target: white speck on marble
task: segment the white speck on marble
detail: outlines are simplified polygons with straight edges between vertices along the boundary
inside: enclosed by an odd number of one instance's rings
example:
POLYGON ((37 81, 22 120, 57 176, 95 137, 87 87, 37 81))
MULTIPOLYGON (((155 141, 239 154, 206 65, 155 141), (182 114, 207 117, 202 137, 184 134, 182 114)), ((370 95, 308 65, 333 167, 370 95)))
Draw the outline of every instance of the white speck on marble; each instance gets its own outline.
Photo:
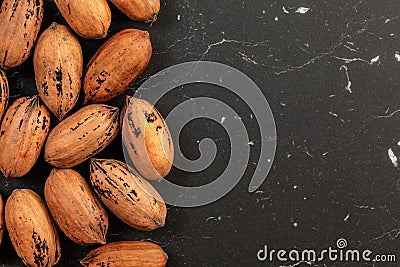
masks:
POLYGON ((212 216, 210 218, 209 216, 206 220, 206 222, 210 221, 211 220, 215 220, 216 218, 212 216))
POLYGON ((378 56, 377 56, 370 60, 370 64, 373 64, 379 62, 380 58, 379 54, 378 56))
POLYGON ((368 206, 364 205, 352 205, 355 207, 360 209, 364 209, 375 210, 375 207, 368 206))
POLYGON ((296 185, 292 187, 294 188, 292 189, 298 189, 300 187, 296 185))
MULTIPOLYGON (((400 112, 400 109, 393 111, 391 114, 387 115, 374 116, 373 118, 375 119, 390 118, 394 116, 395 115, 400 112)), ((388 112, 388 110, 387 110, 385 114, 389 113, 388 112)))
POLYGON ((289 14, 289 12, 283 5, 282 9, 284 13, 289 14))
POLYGON ((335 59, 341 60, 345 62, 345 64, 347 64, 355 62, 363 62, 368 64, 372 64, 370 62, 364 59, 360 58, 346 58, 334 56, 335 59))
POLYGON ((398 168, 399 166, 398 160, 397 156, 396 156, 391 148, 388 151, 388 155, 391 161, 394 166, 394 167, 398 168))
MULTIPOLYGON (((207 48, 203 54, 203 57, 208 54, 211 50, 213 48, 217 46, 220 46, 224 44, 234 44, 243 46, 248 47, 253 47, 251 48, 258 47, 264 47, 262 46, 268 47, 268 45, 267 40, 262 41, 254 43, 251 43, 238 40, 228 39, 222 38, 222 40, 208 45, 207 48)), ((222 35, 224 35, 224 32, 221 32, 222 35)))
POLYGON ((223 124, 225 122, 226 118, 227 117, 222 117, 221 120, 221 124, 223 124))
POLYGON ((248 145, 253 146, 255 145, 254 141, 250 141, 249 143, 248 141, 248 145))
POLYGON ((345 122, 341 117, 340 119, 339 115, 330 111, 328 113, 333 116, 337 118, 342 122, 345 123, 345 122))
POLYGON ((359 52, 359 48, 355 46, 356 45, 352 42, 347 41, 346 44, 343 44, 343 48, 344 47, 350 51, 357 52, 359 52))
POLYGON ((244 61, 254 64, 254 65, 258 65, 258 63, 254 60, 245 54, 241 52, 239 52, 239 53, 244 61))
POLYGON ((353 93, 351 88, 352 84, 352 82, 351 82, 347 66, 346 65, 342 65, 340 68, 341 72, 343 70, 345 73, 347 80, 347 85, 345 86, 345 90, 349 92, 349 93, 353 93))
POLYGON ((181 19, 181 15, 178 15, 177 18, 178 21, 182 20, 181 19))
POLYGON ((217 221, 221 221, 222 219, 222 217, 220 216, 217 217, 211 216, 207 218, 206 221, 207 222, 211 220, 217 221))
POLYGON ((350 214, 347 214, 345 218, 344 219, 345 223, 350 217, 350 214))
POLYGON ((297 228, 299 226, 297 222, 294 222, 293 225, 293 227, 297 228))
POLYGON ((308 151, 304 152, 307 153, 305 154, 312 158, 314 158, 312 154, 308 151))
POLYGON ((308 12, 310 9, 311 8, 303 7, 299 7, 296 11, 296 13, 304 14, 308 12))
POLYGON ((395 52, 395 57, 396 61, 400 62, 400 53, 399 52, 395 52))
POLYGON ((279 17, 277 15, 274 19, 276 22, 279 21, 279 17))
POLYGON ((329 51, 324 52, 317 55, 311 58, 302 64, 297 66, 290 66, 286 69, 284 69, 279 71, 275 71, 275 74, 279 76, 280 75, 297 70, 300 70, 310 65, 315 63, 315 62, 324 58, 332 54, 336 49, 336 48, 340 46, 342 44, 337 44, 330 47, 329 51))

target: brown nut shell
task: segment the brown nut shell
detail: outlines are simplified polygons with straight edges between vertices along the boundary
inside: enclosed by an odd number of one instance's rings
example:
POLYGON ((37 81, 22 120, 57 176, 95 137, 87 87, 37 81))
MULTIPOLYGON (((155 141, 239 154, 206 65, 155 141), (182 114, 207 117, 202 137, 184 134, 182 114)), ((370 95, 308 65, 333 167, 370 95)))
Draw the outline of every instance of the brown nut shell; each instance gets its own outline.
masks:
POLYGON ((65 119, 53 129, 50 133, 45 146, 45 161, 58 168, 70 168, 75 166, 92 157, 101 151, 113 141, 118 134, 119 130, 119 112, 118 108, 101 104, 93 104, 84 107, 65 119))
POLYGON ((112 36, 96 53, 89 62, 84 79, 84 83, 83 87, 85 95, 85 103, 99 103, 107 101, 118 96, 124 92, 128 87, 146 68, 150 60, 152 52, 152 48, 148 32, 134 29, 125 29, 112 36))
POLYGON ((40 104, 38 95, 33 97, 23 97, 16 100, 8 109, 2 122, 0 132, 0 147, 5 149, 0 149, 0 169, 6 177, 15 178, 21 177, 28 173, 34 165, 40 155, 50 128, 50 115, 45 106, 40 104))
POLYGON ((13 192, 6 202, 5 211, 5 220, 7 229, 12 243, 18 255, 22 260, 25 265, 38 267, 53 266, 60 260, 60 246, 58 234, 42 199, 33 191, 26 189, 13 190, 13 192))
POLYGON ((93 250, 81 261, 81 265, 88 267, 102 266, 115 267, 135 267, 139 266, 154 267, 164 267, 168 259, 167 255, 161 247, 153 243, 144 241, 122 241, 118 242, 114 242, 100 247, 93 250))
POLYGON ((0 194, 0 244, 1 244, 3 239, 5 227, 4 220, 4 204, 2 196, 0 194))
POLYGON ((71 169, 53 169, 46 182, 44 192, 47 205, 55 221, 66 236, 76 243, 81 245, 106 244, 106 235, 108 228, 108 217, 106 211, 85 180, 79 173, 71 169))
POLYGON ((4 0, 1 5, 0 12, 0 66, 5 69, 18 66, 25 62, 28 58, 34 45, 40 29, 43 17, 43 0, 22 1, 20 0, 4 0))
POLYGON ((107 35, 108 29, 111 23, 111 11, 106 0, 82 0, 78 1, 72 0, 54 0, 59 10, 64 18, 72 29, 79 35, 84 38, 91 39, 99 39, 103 38, 107 35))
POLYGON ((149 182, 142 178, 132 170, 131 171, 125 163, 116 160, 100 159, 92 159, 90 168, 91 172, 90 177, 91 183, 94 190, 101 200, 109 209, 109 210, 121 220, 133 228, 144 231, 151 231, 164 226, 167 212, 166 206, 159 194, 149 182))
POLYGON ((111 0, 112 3, 122 12, 131 19, 135 21, 146 22, 152 22, 156 21, 158 14, 160 10, 160 0, 111 0))
POLYGON ((141 99, 131 97, 127 97, 124 109, 125 113, 121 113, 123 145, 124 143, 125 152, 134 165, 135 169, 145 178, 151 180, 160 180, 170 172, 174 156, 174 147, 171 135, 167 125, 161 115, 156 108, 146 101, 141 99))
POLYGON ((2 70, 0 68, 0 124, 6 111, 9 99, 9 88, 8 81, 6 75, 6 73, 2 70))
POLYGON ((74 107, 79 97, 79 93, 81 88, 81 83, 83 67, 83 57, 81 47, 77 39, 66 26, 54 23, 42 33, 38 40, 35 48, 33 60, 35 73, 36 84, 40 97, 53 114, 60 120, 74 107))

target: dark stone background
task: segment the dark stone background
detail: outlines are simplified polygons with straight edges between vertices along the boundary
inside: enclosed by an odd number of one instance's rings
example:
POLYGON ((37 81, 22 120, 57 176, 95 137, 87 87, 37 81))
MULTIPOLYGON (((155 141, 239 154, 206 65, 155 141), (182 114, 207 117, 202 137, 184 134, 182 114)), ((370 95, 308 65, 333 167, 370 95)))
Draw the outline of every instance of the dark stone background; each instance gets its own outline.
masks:
MULTIPOLYGON (((113 20, 109 36, 124 28, 133 27, 150 30, 154 53, 149 67, 128 91, 130 95, 145 79, 163 69, 178 63, 195 60, 209 60, 227 64, 249 75, 263 91, 274 113, 278 136, 277 152, 273 168, 266 181, 257 193, 249 194, 247 190, 259 151, 260 138, 256 121, 251 120, 249 107, 225 90, 207 85, 190 85, 178 88, 159 103, 158 107, 164 116, 180 102, 196 96, 208 96, 220 99, 234 107, 246 124, 250 137, 254 142, 251 159, 246 175, 232 192, 217 202, 200 208, 189 209, 169 207, 166 227, 150 233, 142 233, 130 228, 111 216, 107 241, 126 240, 151 240, 161 245, 170 256, 169 266, 279 266, 278 261, 272 264, 257 262, 256 254, 265 244, 274 249, 321 249, 334 246, 339 238, 346 238, 350 248, 370 249, 379 254, 395 254, 399 248, 400 221, 400 184, 399 173, 388 157, 389 148, 399 155, 400 115, 400 63, 394 55, 400 51, 400 3, 394 0, 276 1, 248 1, 227 0, 221 1, 172 0, 163 1, 159 20, 151 26, 132 22, 112 6, 113 20), (303 14, 295 12, 300 7, 309 7, 309 11, 303 14)), ((199 154, 196 141, 206 137, 214 138, 220 153, 212 166, 202 173, 190 174, 174 169, 167 178, 181 184, 193 185, 206 183, 222 172, 229 157, 229 138, 220 125, 207 120, 197 120, 187 125, 178 144, 187 157, 195 159, 199 154)), ((0 192, 5 198, 16 188, 31 188, 42 195, 44 182, 51 169, 42 159, 25 178, 12 180, 1 179, 0 192)), ((12 101, 21 96, 36 94, 31 60, 19 67, 8 71, 12 101)), ((61 234, 62 244, 62 256, 59 266, 78 266, 78 262, 93 247, 82 247, 74 244, 61 234)), ((4 266, 21 266, 7 236, 0 248, 0 263, 4 266)), ((399 266, 386 263, 303 263, 289 262, 280 264, 290 266, 399 266)), ((52 1, 47 0, 42 31, 54 21, 65 23, 52 1)), ((86 63, 105 40, 81 40, 86 63)), ((117 140, 98 157, 123 159, 121 143, 117 140)), ((88 177, 88 163, 83 163, 77 170, 88 177)), ((110 102, 121 107, 124 96, 110 102)))

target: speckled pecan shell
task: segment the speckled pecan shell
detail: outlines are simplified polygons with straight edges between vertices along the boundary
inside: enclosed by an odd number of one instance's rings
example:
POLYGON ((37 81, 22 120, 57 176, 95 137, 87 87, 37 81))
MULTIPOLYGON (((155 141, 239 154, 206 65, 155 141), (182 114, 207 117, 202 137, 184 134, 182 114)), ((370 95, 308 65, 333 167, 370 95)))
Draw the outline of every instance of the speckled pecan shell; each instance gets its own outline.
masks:
POLYGON ((118 108, 101 104, 94 104, 82 108, 75 113, 65 119, 52 130, 47 140, 45 147, 45 160, 52 165, 58 168, 70 168, 75 166, 92 157, 101 151, 112 142, 119 132, 119 112, 118 108))
POLYGON ((148 22, 154 22, 157 18, 158 14, 160 10, 160 0, 110 0, 117 8, 131 19, 135 21, 148 22))
POLYGON ((104 102, 116 97, 125 91, 128 87, 146 68, 150 60, 152 52, 152 48, 148 32, 134 29, 127 29, 119 32, 113 36, 97 51, 88 64, 83 87, 85 95, 85 103, 99 103, 104 102))
POLYGON ((1 244, 3 239, 5 227, 4 220, 4 204, 2 196, 0 194, 0 244, 1 244))
POLYGON ((119 242, 115 242, 102 246, 91 251, 89 253, 81 262, 82 265, 88 267, 102 266, 115 267, 130 267, 135 266, 158 267, 165 267, 168 257, 161 247, 153 243, 144 241, 121 241, 119 242))
POLYGON ((0 68, 0 124, 6 111, 9 99, 9 88, 8 81, 6 75, 6 73, 2 70, 0 68))
POLYGON ((22 97, 15 101, 8 109, 2 122, 0 132, 0 161, 0 169, 6 177, 14 178, 21 177, 29 172, 36 162, 40 154, 49 131, 50 123, 50 115, 45 106, 40 104, 38 95, 33 97, 22 97))
POLYGON ((41 98, 46 105, 55 115, 61 121, 67 113, 74 107, 78 99, 81 86, 82 73, 83 67, 83 57, 81 47, 78 41, 66 26, 54 23, 42 33, 37 42, 34 53, 33 59, 36 83, 37 89, 41 98))
POLYGON ((127 97, 125 106, 121 115, 123 144, 126 152, 134 165, 135 169, 145 178, 152 180, 160 180, 170 172, 174 156, 174 146, 169 129, 160 113, 147 101, 131 97, 127 97))
POLYGON ((43 0, 34 0, 30 1, 24 0, 4 0, 1 5, 0 12, 0 66, 6 69, 9 68, 18 66, 27 60, 35 43, 37 37, 41 26, 43 15, 43 0))
POLYGON ((139 230, 146 231, 150 231, 164 226, 167 212, 166 206, 161 197, 151 184, 137 174, 133 170, 129 170, 128 166, 124 163, 116 160, 100 159, 92 159, 90 170, 91 171, 90 178, 94 190, 101 200, 109 209, 113 213, 121 220, 130 226, 139 230))
POLYGON ((111 11, 106 0, 82 0, 78 1, 74 0, 53 0, 56 4, 62 15, 69 25, 76 33, 82 37, 89 39, 99 39, 103 38, 107 35, 108 29, 111 23, 111 11))
POLYGON ((18 255, 22 260, 25 265, 37 267, 53 266, 59 261, 60 255, 60 246, 58 234, 42 199, 33 191, 26 189, 13 190, 13 192, 6 202, 5 215, 6 226, 12 243, 18 255))
POLYGON ((66 236, 76 243, 81 245, 106 244, 106 235, 108 228, 108 217, 106 212, 102 205, 82 176, 77 172, 71 169, 55 169, 52 170, 46 182, 44 192, 47 205, 54 219, 66 236))

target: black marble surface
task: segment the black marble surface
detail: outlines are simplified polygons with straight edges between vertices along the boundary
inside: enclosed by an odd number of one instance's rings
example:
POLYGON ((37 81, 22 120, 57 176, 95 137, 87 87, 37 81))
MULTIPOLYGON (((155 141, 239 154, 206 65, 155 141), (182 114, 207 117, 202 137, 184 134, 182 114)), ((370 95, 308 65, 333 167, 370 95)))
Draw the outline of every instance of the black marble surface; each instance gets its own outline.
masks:
MULTIPOLYGON (((110 36, 123 28, 134 27, 150 30, 154 53, 149 67, 127 92, 131 94, 148 77, 165 68, 175 64, 195 60, 203 60, 220 62, 239 69, 253 79, 263 91, 274 113, 277 129, 278 143, 275 161, 267 180, 256 193, 250 194, 247 190, 259 151, 260 138, 257 126, 245 104, 221 88, 198 84, 178 88, 159 103, 158 108, 165 115, 180 102, 196 96, 212 96, 230 104, 242 118, 254 143, 250 162, 246 175, 232 192, 220 200, 204 207, 189 209, 169 207, 166 227, 150 233, 144 233, 131 229, 111 215, 108 241, 125 240, 150 240, 161 245, 170 256, 169 266, 394 266, 400 264, 380 263, 310 262, 260 263, 255 255, 265 244, 276 249, 321 249, 334 246, 339 238, 346 238, 349 248, 369 249, 378 254, 397 254, 400 242, 400 186, 399 171, 387 155, 390 148, 396 158, 400 153, 400 2, 393 0, 277 1, 266 0, 224 1, 169 0, 162 2, 160 19, 151 26, 132 22, 112 6, 113 19, 110 36)), ((220 152, 214 164, 202 173, 188 174, 174 168, 167 178, 180 184, 193 185, 206 183, 223 170, 229 157, 229 141, 221 126, 208 120, 197 120, 187 125, 178 144, 187 157, 194 159, 199 156, 197 141, 207 137, 214 138, 220 152)), ((42 159, 25 178, 13 180, 0 179, 0 193, 7 197, 15 188, 31 188, 42 195, 44 182, 51 169, 42 159)), ((11 88, 11 102, 20 96, 36 94, 31 59, 22 66, 7 71, 11 88)), ((77 246, 62 235, 62 256, 59 266, 77 266, 80 259, 94 247, 77 246)), ((4 266, 21 266, 7 236, 0 248, 0 263, 4 266)), ((65 23, 52 1, 46 1, 43 31, 54 21, 65 23)), ((98 41, 80 39, 87 62, 104 40, 98 41)), ((117 140, 99 156, 122 159, 121 142, 117 140)), ((89 164, 83 163, 77 170, 87 177, 89 164)), ((120 97, 109 103, 121 106, 124 98, 120 97)))

